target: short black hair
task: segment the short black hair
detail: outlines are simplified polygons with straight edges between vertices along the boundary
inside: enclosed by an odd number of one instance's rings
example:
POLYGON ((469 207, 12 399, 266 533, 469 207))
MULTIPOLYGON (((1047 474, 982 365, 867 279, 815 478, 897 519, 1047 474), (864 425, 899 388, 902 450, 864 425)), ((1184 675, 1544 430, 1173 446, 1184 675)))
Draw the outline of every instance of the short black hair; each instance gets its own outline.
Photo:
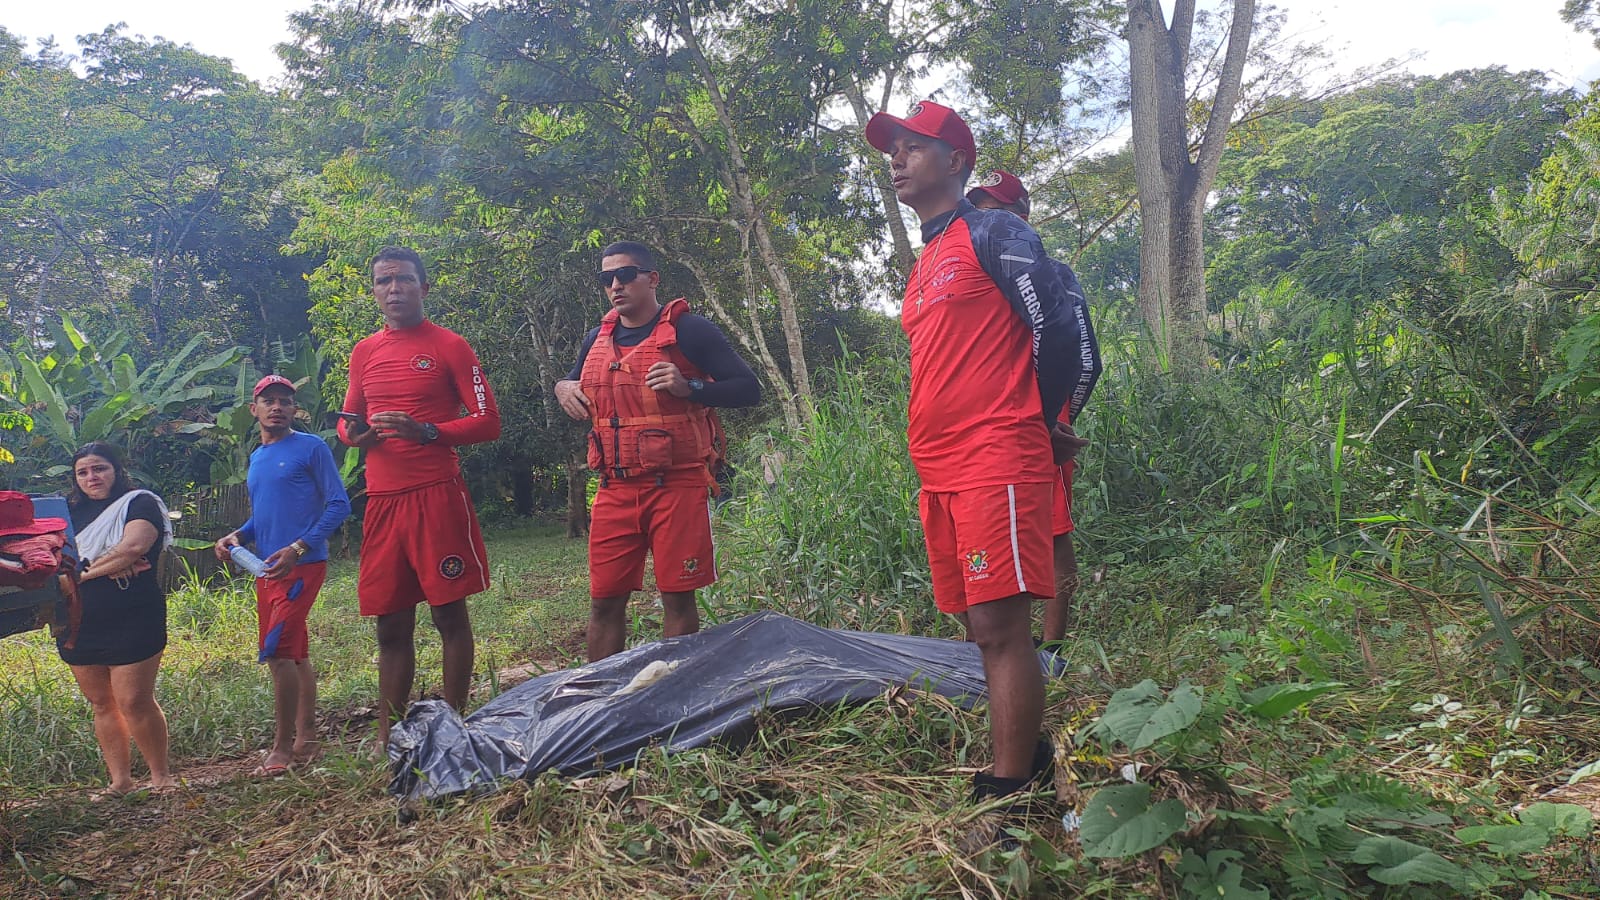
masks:
POLYGON ((93 455, 103 458, 112 465, 114 473, 113 482, 107 499, 115 499, 135 488, 127 471, 123 455, 119 449, 108 443, 96 441, 83 445, 72 455, 68 475, 71 485, 68 495, 69 506, 76 506, 88 499, 79 486, 75 476, 76 463, 85 457, 93 455))
MULTIPOLYGON (((970 180, 975 168, 975 159, 966 159, 964 168, 960 174, 960 187, 965 191, 965 186, 970 180)), ((944 149, 948 153, 953 154, 956 150, 965 148, 958 148, 941 138, 921 134, 917 133, 919 137, 928 139, 944 149)))
POLYGON ((425 286, 429 284, 425 266, 419 254, 414 250, 408 247, 393 245, 383 247, 374 256, 368 266, 369 270, 381 261, 411 262, 415 267, 421 284, 425 286))
POLYGON ((610 244, 601 251, 601 259, 614 255, 627 255, 643 268, 655 271, 657 267, 653 253, 649 247, 641 243, 632 241, 618 241, 610 244))

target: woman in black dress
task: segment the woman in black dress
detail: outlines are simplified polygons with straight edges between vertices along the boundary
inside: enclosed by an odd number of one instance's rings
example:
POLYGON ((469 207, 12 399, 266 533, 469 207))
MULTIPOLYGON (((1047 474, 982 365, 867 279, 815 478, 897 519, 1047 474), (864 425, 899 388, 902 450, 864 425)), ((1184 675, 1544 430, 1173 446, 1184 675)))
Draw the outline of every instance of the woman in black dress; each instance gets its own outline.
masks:
POLYGON ((171 533, 164 505, 152 492, 134 489, 118 449, 96 441, 81 448, 72 458, 72 489, 69 494, 70 515, 85 567, 81 575, 82 621, 71 647, 58 642, 58 652, 69 665, 82 692, 93 708, 95 733, 110 776, 109 792, 119 795, 133 791, 130 739, 138 746, 150 769, 150 788, 158 790, 174 786, 168 758, 168 727, 153 690, 166 640, 166 600, 156 576, 156 563, 171 533))

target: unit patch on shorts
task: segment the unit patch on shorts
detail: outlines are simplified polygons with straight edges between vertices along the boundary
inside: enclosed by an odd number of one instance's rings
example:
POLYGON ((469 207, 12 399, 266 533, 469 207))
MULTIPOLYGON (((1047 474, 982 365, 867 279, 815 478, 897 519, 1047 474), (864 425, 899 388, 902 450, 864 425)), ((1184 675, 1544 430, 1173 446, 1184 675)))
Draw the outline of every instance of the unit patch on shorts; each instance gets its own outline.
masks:
POLYGON ((465 569, 463 557, 457 555, 450 555, 445 557, 440 561, 438 569, 441 575, 447 579, 456 579, 462 575, 465 569))
POLYGON ((698 557, 690 557, 683 560, 683 570, 685 574, 692 575, 697 573, 699 569, 698 557))
POLYGON ((973 550, 962 556, 970 576, 981 576, 988 570, 988 558, 986 550, 973 550))

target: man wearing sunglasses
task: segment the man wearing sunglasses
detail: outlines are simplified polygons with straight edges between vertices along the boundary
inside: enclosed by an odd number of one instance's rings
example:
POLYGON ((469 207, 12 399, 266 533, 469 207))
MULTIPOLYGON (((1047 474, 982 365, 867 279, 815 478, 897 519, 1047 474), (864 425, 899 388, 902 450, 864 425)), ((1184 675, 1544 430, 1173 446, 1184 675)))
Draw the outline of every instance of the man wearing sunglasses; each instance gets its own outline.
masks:
POLYGON ((601 477, 591 514, 589 558, 592 602, 587 634, 587 657, 592 662, 623 650, 627 601, 632 592, 642 589, 645 555, 653 557, 657 589, 661 590, 665 638, 694 633, 700 629, 695 591, 716 581, 709 515, 709 496, 714 486, 713 469, 724 451, 721 429, 712 408, 753 406, 760 401, 759 383, 749 366, 733 351, 721 329, 690 311, 684 298, 661 304, 656 296, 661 277, 649 247, 625 240, 604 248, 597 280, 610 307, 600 325, 587 334, 574 367, 555 387, 556 400, 571 418, 594 423, 588 437, 588 463, 601 477))

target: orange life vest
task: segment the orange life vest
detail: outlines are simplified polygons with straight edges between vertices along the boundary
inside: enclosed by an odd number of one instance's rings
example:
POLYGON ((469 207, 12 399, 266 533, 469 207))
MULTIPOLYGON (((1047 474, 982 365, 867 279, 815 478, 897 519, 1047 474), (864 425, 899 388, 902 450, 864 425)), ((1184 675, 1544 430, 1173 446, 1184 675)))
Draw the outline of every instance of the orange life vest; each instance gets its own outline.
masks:
POLYGON ((708 479, 722 454, 722 431, 713 409, 645 385, 647 371, 659 361, 675 363, 685 378, 706 380, 706 375, 689 361, 678 348, 675 321, 690 309, 682 297, 666 304, 652 333, 634 348, 617 347, 612 336, 621 315, 614 309, 606 315, 585 360, 579 385, 591 403, 593 427, 589 436, 588 465, 602 474, 603 481, 644 475, 664 479, 669 472, 701 470, 708 479))

